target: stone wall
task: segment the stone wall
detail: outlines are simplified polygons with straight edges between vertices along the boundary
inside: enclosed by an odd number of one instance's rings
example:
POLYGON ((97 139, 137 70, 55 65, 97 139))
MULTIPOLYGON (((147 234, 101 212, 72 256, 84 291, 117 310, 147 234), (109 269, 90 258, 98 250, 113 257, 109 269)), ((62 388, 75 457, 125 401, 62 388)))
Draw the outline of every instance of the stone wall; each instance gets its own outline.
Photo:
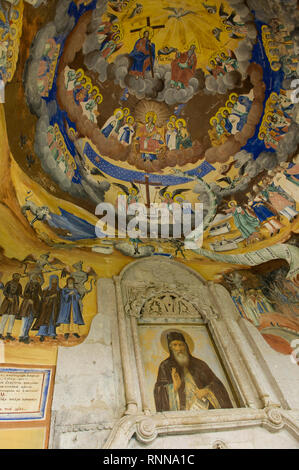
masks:
POLYGON ((298 396, 299 370, 290 357, 281 355, 270 348, 256 328, 248 321, 240 317, 227 290, 219 284, 207 283, 194 272, 182 264, 158 258, 133 262, 115 279, 100 279, 98 283, 98 315, 94 318, 87 339, 77 347, 59 349, 52 412, 50 447, 55 448, 215 448, 219 447, 238 448, 299 448, 299 400, 298 396), (188 282, 184 294, 196 307, 196 301, 203 321, 211 332, 239 401, 239 408, 227 409, 154 413, 149 410, 144 392, 145 384, 140 356, 137 329, 139 311, 149 295, 150 299, 155 292, 176 288, 177 293, 183 292, 183 282, 188 282))

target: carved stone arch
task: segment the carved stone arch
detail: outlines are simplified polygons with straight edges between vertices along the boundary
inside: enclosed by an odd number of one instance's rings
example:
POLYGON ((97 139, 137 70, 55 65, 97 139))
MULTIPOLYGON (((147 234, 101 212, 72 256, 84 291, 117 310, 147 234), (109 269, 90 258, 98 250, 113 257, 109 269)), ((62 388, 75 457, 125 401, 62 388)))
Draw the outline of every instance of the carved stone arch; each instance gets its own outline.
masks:
POLYGON ((166 291, 154 294, 145 301, 140 311, 140 318, 201 318, 205 321, 205 315, 202 315, 198 307, 195 299, 190 299, 184 295, 172 290, 166 290, 166 291))
POLYGON ((168 292, 174 292, 184 299, 192 304, 191 311, 194 308, 198 310, 198 316, 202 317, 204 322, 209 322, 211 318, 217 318, 218 313, 216 312, 212 302, 208 283, 195 271, 181 263, 158 256, 153 256, 136 261, 125 267, 118 277, 121 288, 124 308, 127 315, 139 318, 141 310, 146 302, 152 297, 162 295, 168 292))
POLYGON ((158 282, 166 282, 176 284, 177 282, 181 283, 183 277, 187 284, 191 279, 195 282, 199 282, 203 285, 207 284, 206 280, 198 273, 182 263, 159 256, 151 256, 137 260, 124 267, 119 276, 121 282, 133 279, 144 281, 146 279, 158 282))
POLYGON ((140 338, 140 329, 149 327, 151 323, 156 324, 183 324, 187 322, 191 325, 197 323, 206 325, 213 341, 236 392, 240 405, 247 407, 264 407, 272 403, 277 404, 277 396, 270 391, 268 380, 265 385, 258 380, 255 368, 256 364, 254 353, 243 339, 235 306, 228 292, 223 286, 205 281, 200 275, 182 263, 166 259, 161 256, 151 256, 134 262, 127 266, 114 280, 117 306, 120 349, 122 360, 125 394, 127 407, 126 414, 136 414, 141 410, 146 414, 152 414, 146 387, 145 375, 140 338), (159 308, 154 302, 163 303, 166 310, 166 315, 156 318, 152 314, 160 315, 159 308), (180 319, 178 303, 183 302, 185 315, 180 319), (153 308, 149 318, 144 319, 145 309, 153 308), (186 316, 189 307, 193 318, 186 316), (171 300, 167 305, 167 299, 171 300))

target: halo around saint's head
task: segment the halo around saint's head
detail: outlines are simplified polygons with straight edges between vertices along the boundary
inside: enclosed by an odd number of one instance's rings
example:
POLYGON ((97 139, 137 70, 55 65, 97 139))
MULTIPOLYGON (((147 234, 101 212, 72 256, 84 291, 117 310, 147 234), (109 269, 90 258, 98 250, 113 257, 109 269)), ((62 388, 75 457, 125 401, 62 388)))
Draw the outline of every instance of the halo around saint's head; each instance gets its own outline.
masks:
POLYGON ((185 120, 181 118, 182 119, 178 119, 176 122, 176 127, 178 128, 180 123, 182 123, 183 127, 186 127, 186 122, 185 120))
POLYGON ((133 195, 137 195, 138 193, 137 189, 135 188, 130 188, 129 191, 129 193, 133 195))
POLYGON ((96 99, 97 104, 101 104, 103 102, 103 98, 102 94, 98 93, 100 94, 97 94, 95 97, 95 101, 96 99))
POLYGON ((118 23, 114 23, 116 24, 113 24, 111 28, 113 30, 111 31, 117 32, 115 31, 120 31, 120 24, 118 23))
POLYGON ((68 132, 71 137, 74 137, 76 134, 76 130, 74 128, 70 127, 69 126, 68 132))
POLYGON ((153 123, 155 123, 157 119, 157 114, 153 111, 149 111, 148 113, 147 111, 145 118, 146 122, 148 122, 149 117, 152 117, 153 119, 153 123))
MULTIPOLYGON (((271 93, 270 98, 270 102, 275 103, 276 103, 279 97, 277 94, 278 93, 271 93)), ((281 90, 281 95, 282 93, 282 91, 285 91, 283 90, 281 90)))
POLYGON ((259 140, 264 140, 265 136, 265 132, 263 129, 260 133, 259 131, 258 139, 259 137, 259 140))
POLYGON ((120 119, 122 119, 124 115, 123 110, 121 108, 117 108, 116 110, 115 108, 114 115, 115 116, 119 113, 121 113, 121 115, 120 119))
POLYGON ((133 125, 135 121, 135 120, 133 116, 131 115, 129 115, 128 117, 127 115, 126 122, 130 123, 128 122, 131 122, 133 125))
POLYGON ((169 122, 170 122, 174 123, 174 125, 177 119, 177 116, 176 115, 172 115, 171 117, 170 115, 169 122))
POLYGON ((173 201, 176 202, 180 203, 180 202, 185 200, 185 198, 182 194, 178 194, 173 197, 173 201))
POLYGON ((227 117, 226 112, 229 114, 230 114, 230 112, 229 108, 224 108, 221 113, 224 118, 226 118, 227 117))
POLYGON ((167 337, 168 333, 175 332, 179 333, 183 335, 188 346, 191 355, 194 350, 194 342, 190 335, 186 332, 175 328, 171 328, 171 329, 164 330, 161 335, 161 343, 164 350, 169 354, 169 350, 167 337))
POLYGON ((84 75, 84 72, 82 68, 79 68, 76 72, 76 79, 77 81, 82 79, 84 75))
POLYGON ((189 51, 193 45, 194 49, 195 47, 195 52, 199 53, 197 52, 199 52, 199 48, 198 43, 196 40, 194 40, 190 42, 188 48, 189 51))
POLYGON ((238 94, 234 93, 232 93, 229 97, 230 101, 234 101, 238 99, 238 94))
POLYGON ((151 27, 147 26, 145 27, 141 30, 139 36, 140 34, 140 38, 143 38, 144 37, 144 33, 147 31, 149 34, 149 39, 153 39, 152 38, 154 35, 154 31, 151 27))

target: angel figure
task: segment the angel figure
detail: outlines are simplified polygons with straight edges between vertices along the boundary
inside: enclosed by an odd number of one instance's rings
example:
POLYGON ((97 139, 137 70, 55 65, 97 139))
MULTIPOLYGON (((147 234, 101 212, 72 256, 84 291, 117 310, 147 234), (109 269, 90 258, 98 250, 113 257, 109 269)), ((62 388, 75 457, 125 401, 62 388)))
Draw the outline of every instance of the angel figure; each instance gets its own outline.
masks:
POLYGON ((217 9, 216 6, 212 5, 210 5, 202 3, 203 7, 207 10, 208 13, 212 15, 212 14, 216 14, 217 13, 217 9))
POLYGON ((230 14, 224 11, 224 7, 222 3, 219 10, 219 15, 222 20, 222 22, 226 27, 227 32, 231 32, 230 37, 233 39, 240 39, 247 35, 247 28, 244 23, 237 22, 235 18, 237 16, 235 11, 234 11, 230 14))
POLYGON ((166 186, 159 191, 159 194, 163 203, 167 204, 168 209, 171 210, 172 210, 172 206, 174 203, 178 203, 177 199, 177 195, 178 196, 187 191, 190 191, 190 189, 176 189, 175 191, 171 192, 166 190, 168 190, 168 186, 166 186))
POLYGON ((189 10, 185 10, 184 8, 166 7, 168 8, 164 8, 164 10, 167 10, 172 13, 172 14, 168 16, 168 19, 174 18, 178 20, 179 20, 184 17, 191 14, 196 14, 196 12, 189 10))
POLYGON ((121 189, 121 192, 117 195, 125 195, 127 198, 127 205, 128 205, 140 202, 139 201, 140 190, 139 189, 135 184, 131 182, 131 188, 129 188, 125 185, 118 183, 112 183, 116 186, 121 189))
POLYGON ((38 258, 31 254, 26 257, 22 262, 24 266, 24 273, 22 277, 29 277, 29 281, 34 277, 40 278, 39 279, 41 287, 45 281, 43 273, 51 273, 57 271, 62 271, 65 264, 58 259, 54 257, 50 258, 50 253, 43 253, 38 258), (45 269, 48 265, 50 269, 45 269))

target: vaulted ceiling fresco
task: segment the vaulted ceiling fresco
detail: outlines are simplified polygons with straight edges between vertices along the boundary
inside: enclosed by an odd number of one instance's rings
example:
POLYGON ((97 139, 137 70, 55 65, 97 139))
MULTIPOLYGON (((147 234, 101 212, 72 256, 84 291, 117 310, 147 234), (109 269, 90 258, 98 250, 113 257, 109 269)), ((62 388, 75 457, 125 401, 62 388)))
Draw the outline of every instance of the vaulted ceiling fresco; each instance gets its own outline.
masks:
POLYGON ((271 17, 267 25, 242 2, 181 2, 178 8, 174 2, 166 0, 157 2, 63 1, 37 15, 33 9, 24 19, 25 42, 20 44, 23 3, 12 6, 4 2, 3 9, 2 76, 11 85, 6 88, 6 110, 9 141, 15 160, 26 175, 16 193, 23 212, 39 235, 56 244, 93 239, 98 251, 109 252, 119 250, 126 255, 138 257, 161 251, 185 257, 179 243, 141 242, 136 251, 129 241, 102 244, 96 241, 94 212, 97 204, 105 201, 114 204, 121 193, 129 203, 140 202, 150 207, 151 203, 204 203, 205 248, 217 252, 239 252, 251 248, 257 249, 288 239, 296 224, 296 197, 298 165, 292 158, 296 154, 298 135, 295 109, 297 56, 296 38, 279 19, 271 17), (62 200, 72 202, 77 206, 67 211, 62 200), (47 192, 47 197, 40 195, 39 185, 47 192), (22 56, 16 66, 19 46, 22 56), (25 88, 18 87, 21 79, 25 88))

